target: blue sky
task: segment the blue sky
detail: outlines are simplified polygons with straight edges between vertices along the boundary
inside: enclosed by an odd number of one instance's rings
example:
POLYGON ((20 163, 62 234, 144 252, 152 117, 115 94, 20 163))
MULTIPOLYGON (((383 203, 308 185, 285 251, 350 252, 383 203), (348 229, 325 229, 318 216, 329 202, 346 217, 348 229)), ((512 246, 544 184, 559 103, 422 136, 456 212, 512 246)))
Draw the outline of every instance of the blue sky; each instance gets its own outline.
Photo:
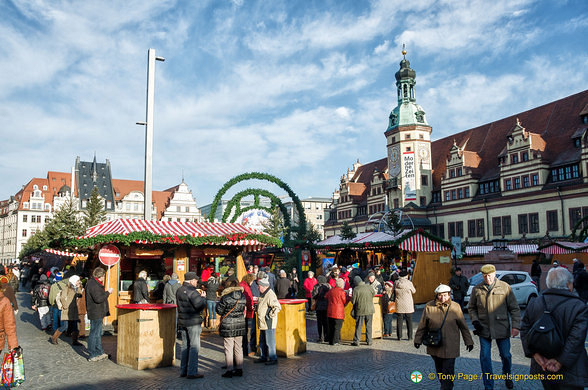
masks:
POLYGON ((588 4, 585 0, 405 1, 250 1, 246 0, 182 1, 58 1, 24 0, 0 2, 0 43, 0 107, 2 150, 0 161, 0 199, 6 199, 34 177, 45 177, 48 170, 69 172, 76 158, 110 160, 114 178, 143 180, 144 128, 134 123, 145 119, 147 49, 153 48, 167 60, 156 64, 155 110, 154 189, 161 190, 179 184, 183 175, 200 206, 209 203, 224 182, 241 173, 253 171, 267 172, 282 178, 301 197, 330 197, 341 176, 357 159, 366 163, 386 156, 385 132, 389 113, 396 105, 395 78, 404 42, 407 47, 407 56, 417 73, 416 97, 433 129, 434 140, 585 90, 588 86, 588 4))

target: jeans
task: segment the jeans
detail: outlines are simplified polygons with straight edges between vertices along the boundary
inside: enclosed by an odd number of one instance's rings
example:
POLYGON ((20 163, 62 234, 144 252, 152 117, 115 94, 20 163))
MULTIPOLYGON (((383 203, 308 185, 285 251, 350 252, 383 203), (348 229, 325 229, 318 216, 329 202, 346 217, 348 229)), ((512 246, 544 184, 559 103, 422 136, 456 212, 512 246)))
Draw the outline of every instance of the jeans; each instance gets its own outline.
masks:
POLYGON ((61 314, 61 310, 58 309, 57 306, 52 306, 53 316, 53 329, 56 330, 61 327, 61 320, 60 322, 61 314))
POLYGON ((368 345, 372 344, 372 321, 373 315, 369 315, 365 316, 358 316, 356 322, 355 333, 353 341, 355 343, 359 343, 361 338, 363 324, 365 323, 366 331, 366 340, 368 345))
POLYGON ((275 333, 275 329, 268 329, 266 330, 260 330, 260 335, 259 344, 261 352, 260 360, 268 360, 273 361, 277 360, 276 350, 275 333))
POLYGON ((331 346, 332 345, 340 343, 340 337, 342 325, 343 325, 344 319, 338 319, 328 317, 328 340, 331 346))
MULTIPOLYGON (((491 377, 487 378, 486 374, 492 375, 493 373, 492 367, 491 350, 492 339, 483 337, 480 337, 480 360, 484 385, 485 389, 494 389, 494 381, 491 377)), ((495 339, 502 362, 502 374, 510 374, 512 367, 512 356, 510 352, 510 338, 495 339)))
POLYGON ((242 346, 243 354, 246 355, 251 352, 256 352, 257 347, 256 342, 256 327, 255 318, 246 318, 246 334, 242 338, 242 346))
POLYGON ((198 360, 200 348, 200 338, 202 330, 201 325, 195 325, 193 326, 185 327, 181 328, 182 335, 181 358, 181 363, 180 367, 181 375, 198 375, 198 360))
POLYGON ((212 300, 206 300, 207 304, 208 316, 209 320, 216 320, 216 310, 215 312, 216 305, 216 301, 212 300))
POLYGON ((43 330, 47 329, 50 324, 51 326, 51 318, 49 314, 50 307, 48 306, 44 306, 42 307, 38 307, 37 310, 39 317, 42 330, 43 330))
POLYGON ((434 361, 437 375, 436 375, 440 382, 441 386, 441 390, 449 390, 453 389, 454 385, 453 380, 449 379, 440 379, 438 374, 445 374, 444 378, 450 378, 454 376, 455 358, 441 358, 436 356, 432 356, 434 361))
POLYGON ((384 321, 384 334, 387 335, 391 335, 393 326, 392 324, 394 316, 394 315, 390 313, 386 313, 385 315, 384 313, 383 323, 384 321))
POLYGON ((104 354, 104 350, 103 350, 101 342, 102 334, 102 325, 103 327, 102 319, 98 320, 90 320, 90 326, 91 324, 90 333, 88 339, 88 344, 89 358, 93 358, 104 354))
POLYGON ((318 339, 321 341, 331 341, 328 337, 328 329, 327 310, 316 310, 317 323, 318 339))
POLYGON ((397 319, 397 335, 398 339, 400 339, 402 335, 403 319, 406 323, 407 327, 407 335, 409 340, 412 339, 412 313, 396 313, 397 319))

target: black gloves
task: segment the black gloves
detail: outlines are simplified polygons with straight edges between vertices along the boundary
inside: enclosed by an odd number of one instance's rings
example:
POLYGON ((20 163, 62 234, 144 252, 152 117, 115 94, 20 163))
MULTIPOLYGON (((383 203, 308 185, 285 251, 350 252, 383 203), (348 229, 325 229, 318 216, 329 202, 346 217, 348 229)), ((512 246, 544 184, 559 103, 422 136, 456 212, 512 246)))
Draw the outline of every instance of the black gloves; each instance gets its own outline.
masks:
POLYGON ((420 343, 416 343, 415 341, 414 346, 416 349, 419 349, 421 345, 420 343))
POLYGON ((473 333, 475 335, 480 335, 481 332, 483 328, 480 322, 481 321, 476 320, 472 322, 472 326, 473 325, 475 329, 473 333))
POLYGON ((471 352, 473 350, 474 346, 472 345, 467 345, 466 348, 468 352, 471 352))

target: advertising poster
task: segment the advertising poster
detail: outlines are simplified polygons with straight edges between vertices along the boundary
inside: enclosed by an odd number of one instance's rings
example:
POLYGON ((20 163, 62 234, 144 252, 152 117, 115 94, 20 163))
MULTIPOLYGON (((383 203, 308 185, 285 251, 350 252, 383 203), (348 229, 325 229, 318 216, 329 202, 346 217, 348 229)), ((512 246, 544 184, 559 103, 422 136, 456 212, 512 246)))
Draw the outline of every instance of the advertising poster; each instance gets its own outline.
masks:
POLYGON ((416 200, 416 185, 415 162, 415 155, 413 151, 409 152, 403 152, 403 166, 404 170, 403 175, 404 199, 406 201, 412 201, 416 200))

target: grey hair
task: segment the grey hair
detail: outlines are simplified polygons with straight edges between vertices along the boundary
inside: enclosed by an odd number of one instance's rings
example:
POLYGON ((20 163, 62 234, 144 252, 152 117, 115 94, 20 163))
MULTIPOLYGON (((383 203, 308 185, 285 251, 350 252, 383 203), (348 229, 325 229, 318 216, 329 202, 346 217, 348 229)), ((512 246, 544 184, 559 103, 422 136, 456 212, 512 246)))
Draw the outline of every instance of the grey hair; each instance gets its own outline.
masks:
POLYGON ((262 279, 266 277, 266 273, 263 271, 259 271, 257 274, 257 279, 259 279, 257 280, 262 279))
POLYGON ((286 275, 286 271, 284 270, 280 270, 280 275, 286 275))
POLYGON ((345 280, 341 278, 337 278, 336 281, 336 286, 341 288, 343 289, 345 285, 345 280))
POLYGON ((172 272, 171 279, 176 280, 178 280, 179 279, 178 274, 174 272, 173 274, 172 272))
POLYGON ((144 271, 140 271, 138 277, 140 278, 147 279, 147 272, 143 270, 144 271))
POLYGON ((558 289, 568 290, 567 283, 573 283, 573 277, 571 273, 566 269, 562 267, 558 267, 550 269, 546 278, 546 282, 547 288, 551 288, 558 289))
POLYGON ((309 276, 307 277, 311 277, 314 276, 314 272, 312 271, 308 271, 307 275, 309 276))

